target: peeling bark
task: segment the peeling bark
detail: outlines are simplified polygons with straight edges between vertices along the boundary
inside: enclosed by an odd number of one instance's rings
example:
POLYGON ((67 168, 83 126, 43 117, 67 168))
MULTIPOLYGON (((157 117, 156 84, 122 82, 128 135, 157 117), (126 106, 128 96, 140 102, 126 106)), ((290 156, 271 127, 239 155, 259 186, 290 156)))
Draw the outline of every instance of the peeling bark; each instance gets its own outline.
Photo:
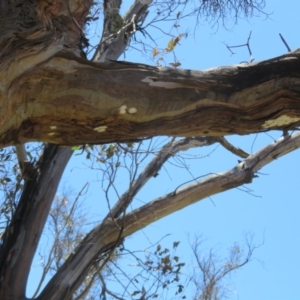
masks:
POLYGON ((291 129, 299 125, 300 117, 300 53, 296 51, 275 59, 253 64, 218 68, 202 71, 180 70, 168 68, 158 68, 140 64, 122 63, 94 63, 63 53, 56 54, 47 61, 17 77, 10 78, 6 91, 2 92, 0 100, 3 104, 0 113, 1 124, 0 135, 0 144, 3 146, 31 141, 44 141, 58 144, 69 145, 103 143, 115 141, 125 141, 158 135, 181 136, 197 136, 201 135, 218 136, 233 134, 246 134, 277 129, 291 129))
POLYGON ((118 243, 122 226, 122 237, 128 236, 160 218, 213 194, 221 192, 251 181, 261 167, 282 155, 300 147, 300 134, 282 138, 251 156, 227 143, 221 136, 232 134, 245 134, 276 129, 285 130, 298 127, 300 119, 300 50, 282 56, 258 63, 217 68, 204 71, 181 70, 170 68, 160 68, 126 62, 108 62, 116 59, 125 50, 137 24, 142 21, 151 2, 137 0, 122 19, 121 27, 116 29, 112 12, 119 12, 120 0, 104 1, 106 15, 102 40, 92 62, 87 61, 82 50, 85 39, 82 29, 92 2, 88 0, 51 1, 43 0, 2 0, 0 7, 0 147, 34 141, 50 142, 38 163, 26 172, 27 180, 16 213, 2 238, 3 242, 0 246, 0 299, 25 299, 25 289, 31 263, 62 173, 72 153, 69 148, 63 148, 58 145, 94 144, 133 140, 160 135, 179 136, 212 136, 185 140, 210 143, 218 141, 226 148, 246 159, 230 171, 212 176, 157 199, 120 218, 133 196, 174 152, 183 149, 186 144, 170 145, 163 150, 169 151, 156 158, 127 193, 120 200, 102 223, 90 232, 41 293, 39 300, 62 300, 71 299, 72 294, 80 285, 96 259, 103 260, 107 252, 118 243))
MULTIPOLYGON (((38 1, 36 6, 31 0, 21 1, 15 0, 2 5, 7 15, 0 15, 4 20, 0 28, 0 147, 33 141, 41 141, 64 145, 92 144, 132 140, 160 135, 179 136, 221 136, 231 134, 246 134, 277 129, 284 130, 294 128, 299 125, 300 115, 299 93, 300 73, 300 52, 296 51, 264 62, 217 68, 204 71, 179 70, 172 68, 160 68, 139 64, 112 62, 100 63, 90 62, 85 59, 81 49, 82 27, 91 4, 88 0, 56 1, 50 4, 46 1, 38 1)), ((143 7, 138 0, 124 17, 125 19, 138 9, 142 16, 147 9, 148 1, 143 7)), ((110 10, 118 9, 120 1, 106 1, 108 14, 110 10)), ((123 48, 110 46, 118 51, 111 56, 116 59, 123 48)), ((109 16, 106 22, 111 23, 109 16)))

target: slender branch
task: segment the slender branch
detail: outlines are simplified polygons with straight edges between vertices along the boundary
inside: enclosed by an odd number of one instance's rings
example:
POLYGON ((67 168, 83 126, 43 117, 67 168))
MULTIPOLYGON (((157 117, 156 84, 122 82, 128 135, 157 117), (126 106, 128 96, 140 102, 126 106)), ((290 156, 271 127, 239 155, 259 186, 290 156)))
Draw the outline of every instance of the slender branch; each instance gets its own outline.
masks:
POLYGON ((291 53, 291 50, 287 43, 281 34, 280 32, 279 35, 282 41, 286 47, 289 53, 290 51, 291 53))
POLYGON ((226 149, 228 150, 234 154, 243 158, 246 158, 250 155, 241 149, 237 148, 231 144, 223 137, 216 137, 217 141, 226 149))
POLYGON ((237 45, 233 46, 229 46, 226 44, 225 44, 227 48, 231 53, 232 55, 235 54, 231 49, 234 48, 247 47, 250 57, 250 62, 253 62, 254 58, 252 57, 252 53, 250 45, 250 42, 252 31, 250 31, 247 41, 245 44, 237 45))
POLYGON ((185 151, 195 147, 208 146, 216 142, 218 139, 211 137, 197 137, 195 138, 187 138, 177 141, 173 140, 162 147, 159 152, 146 167, 136 180, 132 183, 129 189, 120 197, 118 201, 108 214, 105 219, 112 218, 117 218, 125 211, 128 206, 132 201, 134 197, 139 191, 150 179, 156 175, 166 161, 180 151, 185 151))
POLYGON ((120 300, 125 300, 125 299, 118 296, 107 288, 106 284, 102 275, 100 274, 99 273, 99 278, 102 284, 102 289, 103 289, 102 293, 106 293, 113 297, 114 298, 120 300))
POLYGON ((202 242, 200 238, 196 236, 196 239, 192 246, 192 250, 196 260, 197 266, 200 270, 200 274, 194 275, 192 277, 197 289, 197 299, 203 299, 207 300, 214 299, 223 299, 222 295, 226 293, 222 280, 230 273, 243 266, 250 262, 254 251, 261 245, 253 245, 252 241, 246 240, 247 251, 245 255, 243 255, 243 252, 237 244, 236 244, 231 248, 229 253, 229 257, 225 259, 220 259, 212 249, 209 251, 209 255, 203 255, 203 251, 200 247, 202 242), (201 276, 200 281, 199 276, 201 276))
POLYGON ((35 299, 39 292, 49 271, 51 267, 51 265, 55 258, 53 256, 54 251, 55 253, 56 244, 56 240, 54 240, 54 242, 51 247, 49 252, 46 264, 43 265, 43 269, 42 274, 39 281, 36 289, 32 297, 34 299, 35 299))

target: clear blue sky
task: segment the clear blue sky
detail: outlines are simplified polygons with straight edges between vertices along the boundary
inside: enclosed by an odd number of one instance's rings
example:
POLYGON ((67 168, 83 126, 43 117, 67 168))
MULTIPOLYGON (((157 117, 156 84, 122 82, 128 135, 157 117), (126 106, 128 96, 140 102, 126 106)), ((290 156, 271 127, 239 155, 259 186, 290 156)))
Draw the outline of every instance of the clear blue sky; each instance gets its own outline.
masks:
MULTIPOLYGON (((300 267, 299 255, 300 249, 299 229, 300 225, 299 213, 300 151, 295 151, 262 169, 262 174, 246 187, 251 189, 253 195, 237 189, 213 196, 151 225, 128 239, 125 244, 127 248, 136 250, 147 248, 150 240, 153 244, 166 234, 172 234, 161 243, 170 248, 173 241, 182 241, 178 251, 182 260, 192 267, 192 256, 188 240, 198 233, 207 238, 206 248, 218 246, 220 255, 226 255, 228 247, 238 240, 242 245, 244 232, 252 232, 255 236, 255 242, 260 243, 264 238, 264 244, 253 254, 261 263, 255 260, 231 277, 229 299, 258 300, 262 299, 283 300, 299 300, 300 296, 298 275, 300 267)), ((299 13, 300 7, 299 1, 295 0, 285 1, 267 0, 266 12, 272 13, 267 20, 264 16, 247 20, 239 20, 238 24, 227 31, 220 27, 217 32, 203 21, 193 36, 194 20, 186 20, 180 24, 182 29, 189 28, 190 32, 188 39, 183 39, 176 50, 177 59, 182 63, 182 68, 202 70, 213 67, 236 64, 249 59, 246 48, 235 49, 236 55, 231 56, 222 42, 232 45, 244 44, 252 29, 251 47, 255 60, 262 60, 285 53, 286 49, 279 37, 280 32, 293 50, 300 47, 299 33, 300 23, 299 13)), ((90 171, 82 157, 74 156, 67 169, 62 184, 72 187, 75 191, 79 190, 87 180, 91 182, 85 205, 94 215, 104 216, 106 207, 101 190, 100 173, 90 171)), ((239 158, 227 153, 220 147, 195 149, 191 153, 207 157, 189 161, 191 174, 195 177, 210 173, 221 172, 235 166, 239 158)), ((137 198, 143 201, 149 201, 174 190, 178 184, 192 179, 188 171, 166 164, 168 173, 164 170, 144 189, 139 193, 137 198)), ((227 137, 231 142, 251 153, 270 143, 282 134, 277 132, 267 134, 253 135, 246 137, 227 137)), ((150 63, 148 58, 131 49, 126 55, 126 60, 146 63, 150 63)), ((166 47, 166 41, 161 34, 154 37, 159 47, 166 47)), ((122 178, 118 178, 117 184, 124 190, 122 178)), ((29 284, 29 292, 34 285, 29 284)), ((35 268, 33 279, 37 273, 35 268)))

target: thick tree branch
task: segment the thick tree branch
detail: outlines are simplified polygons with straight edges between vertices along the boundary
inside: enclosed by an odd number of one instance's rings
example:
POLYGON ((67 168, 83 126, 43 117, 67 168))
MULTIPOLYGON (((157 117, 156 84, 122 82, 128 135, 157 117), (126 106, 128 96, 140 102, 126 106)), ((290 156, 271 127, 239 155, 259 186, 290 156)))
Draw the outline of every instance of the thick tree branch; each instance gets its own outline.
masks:
POLYGON ((113 218, 117 218, 125 211, 136 195, 140 190, 151 178, 157 174, 163 165, 169 158, 173 156, 180 151, 185 151, 192 148, 197 147, 208 146, 218 141, 217 138, 211 137, 197 137, 193 138, 187 138, 177 141, 171 141, 162 147, 158 154, 157 154, 140 174, 136 180, 134 180, 128 190, 123 194, 115 205, 111 210, 106 217, 106 219, 113 218))
POLYGON ((123 226, 123 237, 128 236, 165 216, 214 194, 222 192, 244 184, 251 182, 257 171, 267 164, 281 156, 286 154, 300 147, 300 132, 286 138, 281 138, 250 156, 231 170, 218 174, 212 175, 202 180, 185 187, 178 189, 171 193, 155 200, 129 213, 124 217, 113 220, 106 220, 90 232, 75 251, 48 284, 38 299, 41 300, 59 300, 67 299, 77 287, 80 282, 80 277, 84 278, 93 262, 112 247, 118 238, 119 232, 119 227, 123 226), (120 223, 117 227, 115 222, 120 223))
MULTIPOLYGON (((138 64, 106 62, 117 58, 123 53, 138 25, 144 19, 151 0, 137 0, 122 19, 119 14, 120 0, 104 0, 105 20, 103 38, 93 60, 106 63, 87 62, 81 47, 85 38, 82 30, 89 10, 93 4, 92 0, 22 1, 0 1, 0 147, 32 141, 50 142, 35 168, 30 169, 18 207, 11 223, 1 238, 3 242, 0 246, 0 299, 25 299, 25 288, 31 263, 55 193, 63 171, 72 153, 70 149, 52 144, 67 145, 102 143, 133 140, 155 135, 187 136, 221 136, 234 133, 243 134, 274 129, 286 130, 298 126, 300 119, 300 54, 296 52, 260 63, 213 69, 201 72, 152 67, 138 64)), ((230 171, 215 175, 164 196, 126 215, 119 217, 130 201, 147 180, 171 154, 166 152, 141 176, 133 187, 133 194, 127 193, 114 208, 111 215, 114 219, 106 218, 98 227, 91 231, 48 284, 38 299, 69 300, 96 261, 105 262, 106 254, 118 244, 121 232, 126 237, 164 216, 211 195, 251 181, 256 171, 275 158, 299 147, 299 134, 282 139, 251 156, 230 171)), ((239 154, 246 155, 222 141, 224 146, 239 154)), ((25 171, 24 155, 21 151, 20 167, 25 171)))
POLYGON ((124 17, 121 17, 119 10, 121 5, 122 0, 104 0, 104 20, 102 37, 98 47, 97 48, 91 61, 99 62, 103 62, 111 60, 117 60, 125 51, 129 44, 132 35, 136 32, 136 28, 137 24, 143 21, 147 14, 147 10, 152 1, 153 0, 136 0, 125 15, 124 17))
POLYGON ((100 143, 132 140, 147 136, 165 135, 176 136, 197 136, 201 135, 220 136, 231 134, 246 134, 276 129, 289 129, 299 125, 300 117, 300 52, 293 52, 280 57, 254 64, 217 68, 204 71, 180 70, 172 68, 158 68, 145 65, 128 63, 94 63, 63 53, 54 55, 49 61, 23 74, 11 81, 6 93, 0 94, 0 100, 4 108, 0 112, 1 127, 0 132, 0 145, 3 146, 30 141, 40 140, 58 144, 71 145, 90 143, 100 143))
POLYGON ((288 137, 282 137, 273 143, 261 149, 247 158, 232 169, 228 171, 210 176, 203 180, 194 183, 185 187, 176 190, 172 193, 157 199, 126 215, 124 222, 125 224, 124 235, 128 236, 134 232, 163 217, 194 203, 207 197, 239 186, 251 182, 257 172, 263 167, 271 162, 288 153, 300 148, 300 132, 288 137))
POLYGON ((31 170, 30 177, 26 181, 17 209, 10 224, 2 237, 3 242, 0 247, 0 299, 24 299, 27 280, 29 273, 32 261, 54 197, 64 169, 72 153, 71 149, 65 148, 61 148, 56 145, 47 145, 42 155, 36 165, 35 169, 31 170))

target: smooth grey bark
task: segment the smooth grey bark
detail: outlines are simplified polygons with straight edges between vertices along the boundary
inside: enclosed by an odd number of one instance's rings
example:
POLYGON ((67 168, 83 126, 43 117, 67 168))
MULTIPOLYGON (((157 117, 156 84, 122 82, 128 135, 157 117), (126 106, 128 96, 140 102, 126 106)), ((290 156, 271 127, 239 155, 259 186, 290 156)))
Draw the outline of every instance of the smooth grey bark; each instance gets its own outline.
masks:
POLYGON ((123 17, 121 17, 120 12, 121 0, 112 0, 108 1, 104 1, 104 20, 102 38, 93 56, 92 61, 97 62, 103 62, 113 60, 117 60, 125 51, 128 46, 129 46, 132 35, 136 32, 136 28, 144 19, 146 17, 148 8, 152 1, 153 0, 136 0, 123 17))
POLYGON ((59 300, 68 299, 80 282, 81 276, 84 277, 93 261, 97 258, 104 259, 103 255, 119 241, 120 228, 122 228, 122 239, 140 230, 150 224, 174 212, 214 194, 222 192, 251 182, 261 168, 279 157, 297 149, 300 147, 300 132, 290 136, 281 138, 251 155, 231 170, 209 176, 202 180, 175 190, 173 192, 156 199, 125 215, 113 220, 108 218, 88 234, 75 251, 67 260, 62 267, 54 276, 45 288, 38 299, 41 300, 59 300))
POLYGON ((215 137, 198 137, 194 138, 186 138, 175 142, 174 139, 162 147, 158 154, 151 161, 139 175, 137 179, 132 182, 129 188, 126 193, 121 196, 118 201, 110 211, 104 220, 111 219, 115 219, 121 216, 126 210, 136 195, 141 189, 152 177, 156 175, 161 168, 168 159, 173 156, 180 151, 184 151, 196 147, 200 147, 212 145, 219 140, 215 137))

